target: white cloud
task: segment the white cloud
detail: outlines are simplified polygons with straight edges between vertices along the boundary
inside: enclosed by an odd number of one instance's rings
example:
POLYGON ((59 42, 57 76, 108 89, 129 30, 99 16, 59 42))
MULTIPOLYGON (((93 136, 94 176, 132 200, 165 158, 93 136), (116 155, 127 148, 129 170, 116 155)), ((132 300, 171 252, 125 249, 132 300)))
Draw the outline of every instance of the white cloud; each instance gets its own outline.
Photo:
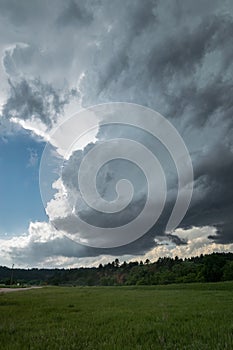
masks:
POLYGON ((200 256, 200 254, 210 254, 213 252, 233 252, 233 244, 217 244, 208 238, 211 235, 216 236, 216 228, 207 226, 204 227, 193 227, 190 229, 184 230, 179 228, 175 230, 174 235, 176 235, 182 239, 186 240, 187 244, 181 245, 177 245, 173 244, 169 241, 164 241, 153 249, 140 258, 148 258, 152 261, 156 261, 160 257, 166 256, 173 257, 177 256, 180 258, 191 257, 196 256, 200 256))
POLYGON ((65 267, 67 268, 84 266, 98 266, 100 263, 105 264, 119 258, 120 262, 136 260, 139 261, 148 259, 152 262, 156 261, 159 257, 168 256, 173 257, 177 256, 181 258, 196 256, 203 254, 210 254, 213 252, 226 252, 233 251, 233 244, 217 244, 209 240, 208 236, 217 232, 213 227, 201 227, 203 228, 194 227, 188 230, 177 229, 175 234, 184 239, 187 239, 187 244, 178 246, 172 244, 170 240, 163 237, 163 241, 157 240, 157 246, 145 254, 141 255, 106 255, 80 257, 80 246, 75 250, 68 240, 60 233, 54 230, 54 228, 47 223, 37 223, 31 223, 28 232, 20 236, 9 239, 0 239, 0 265, 4 265, 11 266, 13 262, 18 267, 65 267))

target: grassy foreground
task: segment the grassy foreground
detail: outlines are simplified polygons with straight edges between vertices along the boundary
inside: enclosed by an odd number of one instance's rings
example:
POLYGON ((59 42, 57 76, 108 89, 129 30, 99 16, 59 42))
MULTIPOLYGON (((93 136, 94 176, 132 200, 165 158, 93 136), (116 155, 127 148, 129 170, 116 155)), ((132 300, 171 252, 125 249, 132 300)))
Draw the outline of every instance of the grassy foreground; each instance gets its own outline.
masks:
POLYGON ((67 349, 104 350, 169 349, 173 350, 190 349, 204 350, 209 349, 233 349, 233 282, 211 284, 194 284, 161 286, 125 287, 49 287, 27 291, 22 291, 6 294, 0 294, 0 349, 37 349, 46 350, 67 349))

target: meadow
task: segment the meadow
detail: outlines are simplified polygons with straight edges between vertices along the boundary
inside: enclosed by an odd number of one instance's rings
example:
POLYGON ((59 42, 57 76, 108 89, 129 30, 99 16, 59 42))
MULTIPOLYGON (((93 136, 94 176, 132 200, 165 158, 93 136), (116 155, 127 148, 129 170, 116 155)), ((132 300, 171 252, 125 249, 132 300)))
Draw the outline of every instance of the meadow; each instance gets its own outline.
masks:
POLYGON ((28 349, 54 350, 58 349, 109 350, 133 350, 168 349, 173 350, 190 349, 203 350, 208 349, 215 350, 233 349, 233 282, 224 282, 220 283, 205 283, 169 285, 163 286, 83 287, 46 287, 39 289, 0 294, 0 350, 17 349, 21 350, 28 349))

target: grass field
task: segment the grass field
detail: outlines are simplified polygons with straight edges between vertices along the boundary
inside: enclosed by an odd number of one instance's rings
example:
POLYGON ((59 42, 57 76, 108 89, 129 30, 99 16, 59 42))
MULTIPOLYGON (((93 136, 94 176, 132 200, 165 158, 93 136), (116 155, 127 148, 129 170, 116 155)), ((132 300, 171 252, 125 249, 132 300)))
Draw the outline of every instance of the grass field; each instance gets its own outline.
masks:
POLYGON ((204 350, 209 349, 233 349, 233 282, 211 284, 196 284, 156 286, 122 287, 48 287, 27 291, 23 291, 0 295, 0 349, 41 349, 45 350, 68 349, 99 350, 154 349, 169 349, 173 350, 190 349, 204 350))

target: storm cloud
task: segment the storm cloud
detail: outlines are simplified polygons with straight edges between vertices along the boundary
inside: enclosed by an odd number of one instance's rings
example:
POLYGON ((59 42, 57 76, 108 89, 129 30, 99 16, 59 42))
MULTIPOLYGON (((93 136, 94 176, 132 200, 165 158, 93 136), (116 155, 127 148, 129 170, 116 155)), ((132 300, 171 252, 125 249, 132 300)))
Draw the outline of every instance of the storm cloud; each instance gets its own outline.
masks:
MULTIPOLYGON (((0 29, 5 35, 0 40, 3 64, 0 73, 3 83, 2 123, 11 118, 26 121, 36 118, 49 129, 64 117, 68 117, 69 107, 73 99, 82 107, 108 102, 132 102, 154 109, 166 117, 177 129, 185 141, 193 162, 194 172, 194 192, 190 207, 179 228, 189 230, 193 227, 210 227, 214 230, 207 239, 217 245, 233 243, 233 200, 233 117, 233 59, 233 3, 229 0, 179 1, 141 0, 111 1, 53 1, 49 2, 39 1, 32 2, 24 0, 19 3, 15 1, 0 1, 0 29)), ((182 248, 188 244, 177 235, 166 237, 164 230, 174 200, 167 203, 161 218, 154 227, 141 238, 127 246, 111 250, 82 247, 67 250, 58 248, 54 254, 66 256, 96 256, 100 254, 143 254, 159 244, 156 239, 168 239, 182 248)), ((61 179, 70 196, 76 190, 72 179, 78 163, 93 144, 89 144, 83 151, 76 151, 67 162, 61 179)), ((114 130, 100 127, 97 137, 97 143, 116 135, 139 140, 149 147, 158 148, 147 136, 132 130, 114 130)), ((108 198, 117 180, 124 175, 125 167, 109 165, 99 183, 101 193, 108 198)), ((65 218, 57 217, 54 223, 57 229, 72 231, 75 227, 74 216, 67 210, 65 218)), ((130 219, 142 207, 145 194, 142 190, 136 194, 133 203, 121 220, 130 219)), ((93 211, 85 208, 82 215, 88 220, 100 220, 93 211)), ((171 191, 175 189, 178 180, 167 171, 171 191)), ((51 248, 44 243, 40 246, 31 242, 30 248, 42 250, 51 248)), ((54 199, 53 206, 59 207, 59 199, 54 199)), ((54 247, 63 246, 58 238, 54 247)), ((108 218, 100 218, 108 225, 108 218)), ((142 184, 135 179, 136 187, 142 184)), ((70 241, 66 240, 66 247, 70 246, 70 241)))

